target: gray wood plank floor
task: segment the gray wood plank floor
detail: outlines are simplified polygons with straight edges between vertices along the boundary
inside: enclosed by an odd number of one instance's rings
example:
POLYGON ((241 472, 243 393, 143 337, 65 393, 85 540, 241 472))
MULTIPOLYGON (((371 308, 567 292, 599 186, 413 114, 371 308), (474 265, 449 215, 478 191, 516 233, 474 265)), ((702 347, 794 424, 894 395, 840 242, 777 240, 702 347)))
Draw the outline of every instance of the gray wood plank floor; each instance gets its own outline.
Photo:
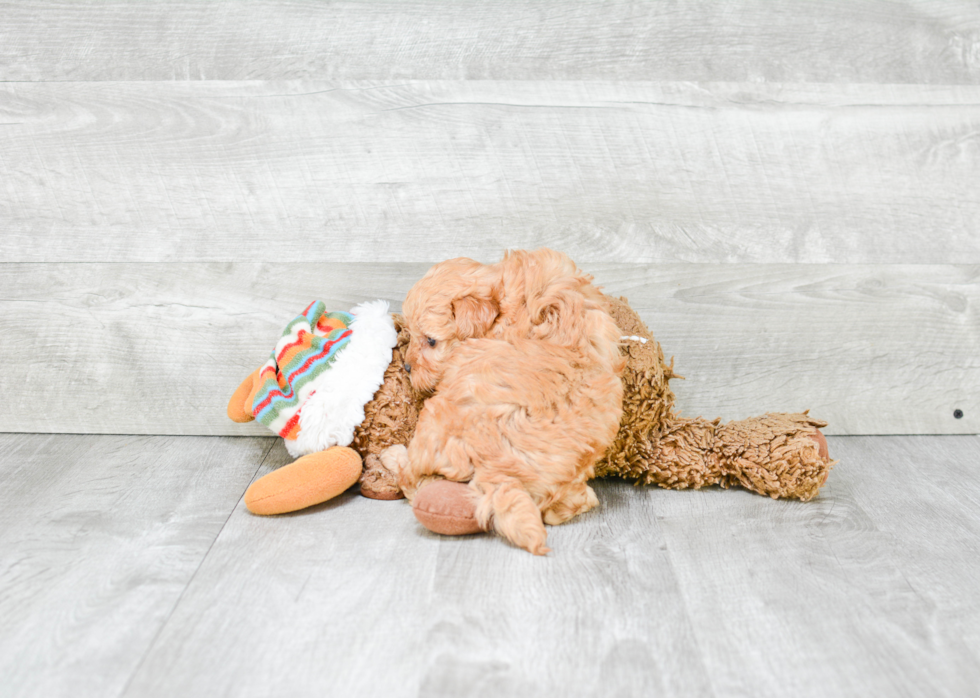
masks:
POLYGON ((64 436, 0 434, 0 681, 0 696, 117 696, 141 661, 222 528, 249 481, 271 448, 270 439, 112 436, 64 436))
POLYGON ((239 500, 249 480, 290 460, 278 441, 246 438, 2 435, 0 447, 0 694, 6 696, 263 696, 272 695, 569 696, 654 695, 677 696, 980 696, 980 565, 976 541, 980 540, 980 436, 831 437, 831 453, 841 461, 820 497, 810 503, 777 502, 736 490, 668 491, 613 482, 597 482, 600 508, 550 532, 551 555, 537 559, 488 535, 453 540, 429 534, 415 522, 405 502, 375 502, 351 493, 306 512, 268 519, 251 516, 239 500))

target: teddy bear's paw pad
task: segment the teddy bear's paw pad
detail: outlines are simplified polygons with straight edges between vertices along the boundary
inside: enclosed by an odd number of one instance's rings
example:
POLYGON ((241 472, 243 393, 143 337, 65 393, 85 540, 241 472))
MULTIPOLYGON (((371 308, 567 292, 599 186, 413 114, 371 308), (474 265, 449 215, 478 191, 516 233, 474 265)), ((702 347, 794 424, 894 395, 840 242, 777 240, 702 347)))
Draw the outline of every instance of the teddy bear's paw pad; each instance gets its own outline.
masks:
POLYGON ((465 535, 483 532, 477 520, 475 503, 467 484, 445 480, 434 480, 423 485, 416 493, 413 504, 413 512, 420 523, 432 532, 444 535, 465 535))
POLYGON ((345 447, 334 447, 326 450, 307 455, 262 477, 250 486, 244 496, 245 505, 253 514, 264 515, 280 514, 295 511, 324 502, 342 493, 357 482, 362 470, 361 458, 355 450, 345 447))
POLYGON ((360 477, 360 491, 362 495, 373 499, 384 500, 395 500, 405 498, 398 484, 396 474, 388 469, 377 455, 371 454, 364 459, 364 470, 360 477))
POLYGON ((829 451, 827 442, 825 437, 820 430, 816 430, 810 434, 811 438, 817 443, 819 450, 819 454, 821 458, 828 459, 829 457, 829 451))
MULTIPOLYGON (((810 436, 817 444, 819 451, 819 456, 825 460, 829 460, 829 448, 825 437, 819 429, 810 434, 810 436)), ((824 474, 819 486, 823 486, 827 481, 829 474, 829 468, 824 474)))

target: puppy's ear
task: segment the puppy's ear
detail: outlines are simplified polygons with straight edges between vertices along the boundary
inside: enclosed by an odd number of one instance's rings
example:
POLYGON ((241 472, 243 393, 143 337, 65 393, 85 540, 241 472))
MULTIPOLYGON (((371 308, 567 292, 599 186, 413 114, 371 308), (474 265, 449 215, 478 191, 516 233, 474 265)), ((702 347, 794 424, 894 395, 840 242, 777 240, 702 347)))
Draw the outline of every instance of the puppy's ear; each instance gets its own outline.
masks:
POLYGON ((492 325, 499 314, 499 307, 494 298, 480 298, 471 295, 456 299, 452 301, 452 308, 459 339, 464 339, 484 336, 492 325))
POLYGON ((534 338, 556 340, 561 343, 574 342, 581 330, 576 322, 567 322, 571 319, 584 317, 585 311, 580 294, 559 286, 536 298, 528 299, 527 304, 528 314, 532 324, 531 333, 534 338))
POLYGON ((579 294, 574 293, 564 288, 559 287, 550 289, 545 293, 527 300, 527 309, 533 325, 550 324, 556 324, 562 316, 574 317, 576 312, 580 310, 581 302, 579 294))

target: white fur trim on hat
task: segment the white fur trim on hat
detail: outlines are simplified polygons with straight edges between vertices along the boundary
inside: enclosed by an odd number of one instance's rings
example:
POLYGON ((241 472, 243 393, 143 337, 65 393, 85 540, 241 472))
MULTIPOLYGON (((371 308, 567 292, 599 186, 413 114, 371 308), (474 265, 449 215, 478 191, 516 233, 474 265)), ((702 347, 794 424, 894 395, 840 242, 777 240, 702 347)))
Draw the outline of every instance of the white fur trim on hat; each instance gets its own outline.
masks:
POLYGON ((391 361, 393 348, 397 342, 397 335, 387 301, 377 300, 360 304, 350 311, 355 317, 351 325, 352 334, 349 344, 338 355, 331 367, 316 378, 313 383, 314 394, 309 397, 302 408, 299 421, 300 430, 296 440, 285 440, 286 448, 293 458, 324 450, 336 445, 347 446, 353 441, 354 430, 365 418, 364 408, 383 383, 384 373, 391 361))

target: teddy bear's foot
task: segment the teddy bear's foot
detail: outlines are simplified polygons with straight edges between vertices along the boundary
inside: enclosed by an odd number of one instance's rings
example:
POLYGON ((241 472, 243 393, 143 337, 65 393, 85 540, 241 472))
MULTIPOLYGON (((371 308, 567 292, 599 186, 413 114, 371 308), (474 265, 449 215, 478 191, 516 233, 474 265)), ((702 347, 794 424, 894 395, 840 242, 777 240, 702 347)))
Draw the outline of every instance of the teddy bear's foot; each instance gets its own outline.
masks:
POLYGON ((289 464, 267 474, 250 485, 244 496, 245 506, 255 515, 271 515, 292 512, 327 501, 340 494, 357 482, 362 470, 362 462, 359 454, 351 448, 336 446, 326 450, 306 455, 289 464))
POLYGON ((723 473, 722 486, 738 484, 750 490, 776 498, 794 498, 806 501, 815 497, 826 481, 830 470, 837 461, 830 460, 825 438, 819 430, 825 423, 811 418, 806 414, 785 414, 771 413, 763 416, 724 424, 716 429, 714 450, 723 473))
POLYGON ((378 455, 371 454, 364 459, 364 469, 360 478, 360 493, 364 496, 374 499, 383 500, 397 500, 405 497, 398 484, 397 474, 388 469, 382 460, 378 455))
POLYGON ((427 529, 435 533, 452 536, 479 533, 485 530, 478 522, 476 514, 476 500, 474 494, 466 484, 442 479, 432 479, 422 484, 417 491, 412 505, 415 516, 427 529))
MULTIPOLYGON (((829 460, 829 448, 824 434, 818 429, 809 435, 818 444, 818 452, 820 457, 826 460, 829 460)), ((821 486, 825 484, 829 475, 829 467, 824 474, 821 486)))

